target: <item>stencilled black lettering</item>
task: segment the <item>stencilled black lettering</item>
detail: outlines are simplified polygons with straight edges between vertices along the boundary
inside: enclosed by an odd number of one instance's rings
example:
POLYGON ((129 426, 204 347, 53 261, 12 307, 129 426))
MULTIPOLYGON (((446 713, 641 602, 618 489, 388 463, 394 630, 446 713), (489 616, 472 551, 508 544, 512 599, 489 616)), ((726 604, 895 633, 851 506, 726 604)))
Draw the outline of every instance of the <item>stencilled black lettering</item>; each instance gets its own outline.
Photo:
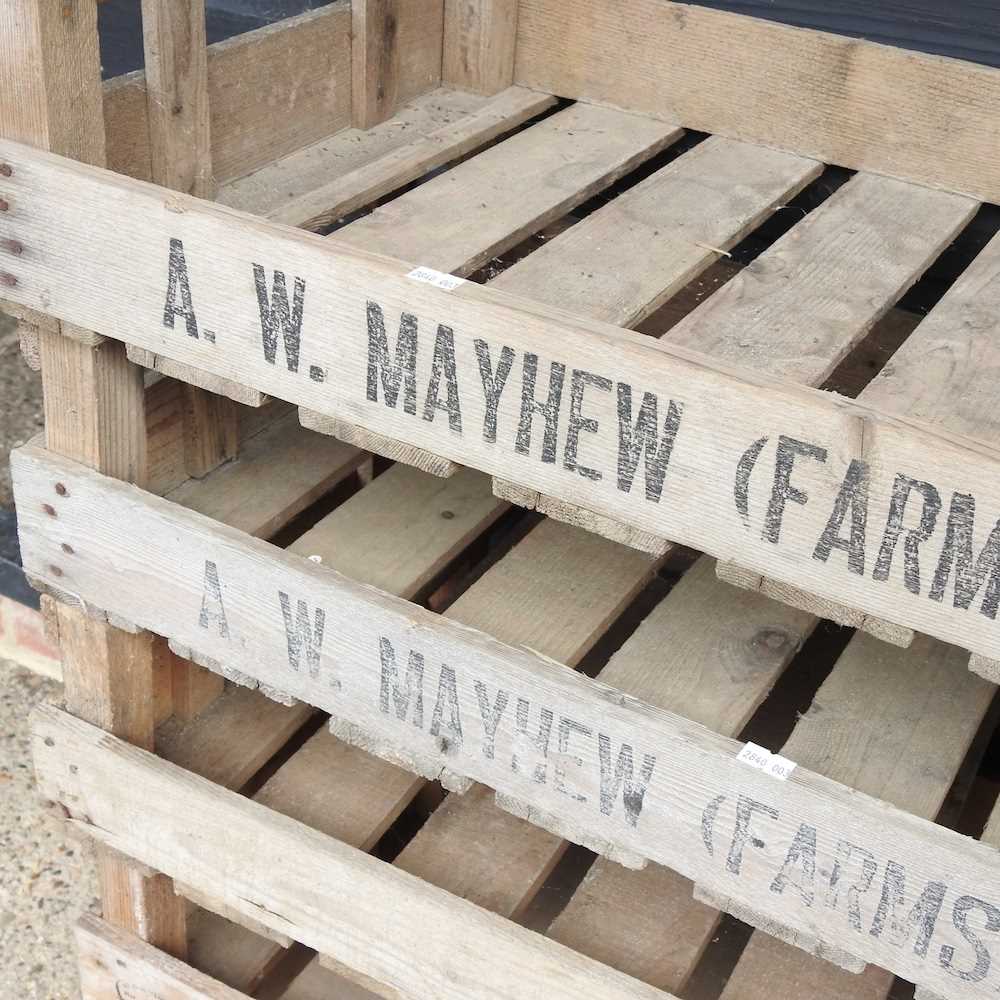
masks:
POLYGON ((422 654, 411 649, 409 653, 404 688, 400 688, 394 647, 386 637, 380 637, 381 678, 380 685, 380 711, 388 716, 394 708, 397 719, 404 722, 410 713, 410 706, 413 705, 412 720, 415 727, 419 729, 423 727, 423 692, 424 658, 422 654))
POLYGON ((770 885, 770 891, 777 894, 783 894, 786 888, 790 886, 797 890, 802 901, 808 907, 812 907, 815 897, 815 887, 817 844, 817 831, 815 827, 803 822, 797 831, 780 870, 770 885))
POLYGON ((866 558, 865 554, 870 471, 868 464, 856 459, 850 464, 834 503, 833 510, 813 553, 813 559, 826 563, 833 548, 847 553, 847 564, 850 572, 861 576, 865 574, 866 558), (842 537, 840 533, 849 511, 851 519, 848 537, 842 537))
POLYGON ((566 716, 561 716, 558 727, 558 736, 557 743, 559 755, 558 760, 554 768, 554 777, 553 784, 556 790, 579 802, 586 802, 588 798, 584 794, 576 792, 566 785, 566 770, 562 762, 569 761, 578 769, 582 768, 584 764, 583 759, 570 751, 571 732, 588 739, 592 734, 592 729, 566 716))
POLYGON ((512 348, 506 346, 502 347, 496 369, 493 370, 489 346, 486 341, 476 338, 474 344, 483 388, 485 407, 483 422, 483 440, 489 443, 495 443, 497 435, 497 420, 500 401, 513 365, 515 354, 512 348))
POLYGON ((967 968, 958 968, 955 962, 955 949, 949 945, 943 945, 940 950, 939 963, 949 973, 966 982, 980 982, 986 978, 992 965, 991 953, 976 930, 969 926, 969 914, 975 911, 981 911, 985 917, 983 931, 992 933, 1000 930, 1000 908, 971 895, 964 895, 955 900, 952 912, 953 925, 972 948, 975 954, 975 960, 972 966, 967 968))
POLYGON ((460 747, 463 743, 463 736, 458 695, 456 674, 453 668, 443 664, 440 672, 437 696, 432 716, 430 735, 448 740, 448 745, 460 747), (448 736, 441 737, 442 725, 447 730, 448 736), (447 710, 447 719, 444 717, 447 710))
POLYGON ((281 271, 273 270, 272 290, 269 295, 265 269, 256 262, 253 266, 255 286, 260 318, 264 356, 267 363, 275 365, 279 333, 283 343, 287 370, 298 373, 306 286, 304 279, 295 276, 292 303, 289 303, 286 275, 281 271))
POLYGON ((632 417, 632 387, 624 383, 617 383, 617 406, 619 427, 618 471, 617 484, 619 491, 630 494, 640 457, 644 457, 645 485, 645 497, 649 502, 660 503, 665 478, 683 414, 683 404, 669 399, 661 431, 658 418, 658 398, 653 392, 644 392, 642 403, 634 423, 632 417))
POLYGON ((579 464, 578 457, 580 433, 584 431, 591 433, 598 433, 600 423, 592 417, 583 417, 582 410, 585 390, 588 385, 610 393, 613 383, 609 378, 574 368, 571 378, 570 409, 564 453, 564 467, 569 471, 576 471, 583 477, 593 481, 600 481, 604 475, 598 470, 579 464))
POLYGON ((447 412, 450 430, 458 434, 462 434, 462 419, 460 407, 453 329, 440 324, 437 329, 430 377, 424 404, 423 420, 432 423, 438 409, 447 412), (440 401, 440 389, 442 378, 446 386, 446 402, 440 401))
POLYGON ((973 563, 973 532, 976 508, 974 496, 966 494, 954 493, 950 503, 944 543, 929 594, 930 599, 941 602, 953 567, 955 574, 953 607, 967 611, 977 593, 986 585, 979 612, 989 620, 995 620, 1000 600, 1000 520, 996 523, 978 556, 973 563))
POLYGON ((511 768, 516 773, 523 773, 518 747, 524 746, 526 750, 529 745, 540 760, 536 762, 532 775, 533 780, 539 784, 545 784, 547 773, 548 750, 553 720, 553 712, 545 708, 540 708, 538 730, 534 736, 528 732, 529 722, 530 702, 523 698, 518 698, 516 712, 516 733, 515 748, 512 755, 511 768))
POLYGON ((612 744, 609 735, 598 733, 598 743, 600 770, 600 807, 603 815, 612 816, 620 793, 629 826, 636 827, 643 807, 645 793, 650 783, 656 762, 656 756, 648 753, 643 755, 643 760, 637 781, 635 777, 633 746, 622 742, 616 761, 612 763, 612 744))
POLYGON ((860 858, 860 871, 858 877, 847 886, 847 918, 853 929, 859 932, 863 929, 861 913, 861 895, 871 888, 878 869, 875 856, 868 850, 845 840, 839 840, 836 850, 837 856, 830 875, 826 904, 829 908, 836 910, 839 905, 840 895, 843 885, 846 881, 845 871, 854 856, 860 858))
POLYGON ((194 308, 183 243, 180 239, 171 239, 169 244, 168 277, 163 318, 163 323, 166 328, 175 329, 175 321, 178 316, 183 317, 187 335, 195 339, 199 338, 198 326, 194 308))
POLYGON ((788 501, 804 506, 808 501, 808 494, 790 483, 796 457, 806 458, 825 463, 827 458, 827 451, 822 447, 781 435, 778 440, 773 487, 764 521, 762 539, 776 545, 779 543, 785 507, 788 501))
POLYGON ((295 614, 293 615, 291 600, 287 593, 280 590, 278 594, 285 627, 288 658, 291 669, 299 672, 302 654, 304 649, 308 672, 311 678, 318 678, 325 630, 325 613, 322 608, 316 607, 311 621, 309 607, 306 601, 301 599, 297 601, 295 614))
POLYGON ((488 759, 494 759, 495 753, 495 741, 497 729, 508 704, 510 693, 499 687, 491 707, 488 691, 482 681, 476 680, 474 684, 484 731, 484 740, 482 746, 483 756, 488 759))
POLYGON ((515 442, 515 450, 522 455, 530 455, 534 413, 540 413, 546 421, 541 452, 541 462, 552 465, 556 459, 558 424, 566 366, 558 362, 550 362, 548 397, 544 403, 539 402, 535 396, 538 362, 538 355, 526 352, 523 357, 522 382, 522 393, 519 424, 515 442))
POLYGON ((941 506, 940 494, 932 484, 920 481, 900 473, 895 478, 885 530, 873 573, 873 579, 880 582, 888 579, 894 554, 900 535, 905 533, 904 548, 904 584, 911 593, 919 595, 920 591, 919 547, 933 533, 941 506), (923 499, 919 526, 905 529, 903 523, 910 495, 914 492, 919 493, 923 499))
POLYGON ((416 415, 416 362, 418 327, 417 316, 405 312, 401 314, 399 332, 392 358, 390 352, 382 307, 368 299, 366 310, 367 319, 368 347, 366 397, 370 402, 378 402, 378 386, 381 379, 384 401, 389 408, 396 408, 401 389, 403 396, 403 411, 410 415, 416 415))
POLYGON ((947 887, 941 882, 929 882, 910 910, 903 922, 899 921, 896 910, 905 903, 905 867, 897 862, 890 861, 886 863, 881 898, 869 932, 872 937, 881 937, 888 923, 890 942, 901 947, 916 933, 913 949, 915 954, 922 957, 926 956, 943 903, 947 887))
POLYGON ((754 814, 761 814, 773 820, 779 820, 779 813, 777 809, 742 794, 738 798, 736 808, 736 816, 733 836, 726 864, 727 870, 734 875, 740 875, 744 853, 747 843, 759 851, 765 847, 765 842, 752 832, 751 825, 754 814))
POLYGON ((229 638, 230 632, 222 597, 221 586, 217 565, 214 561, 206 560, 204 569, 203 584, 203 598, 199 616, 199 627, 208 629, 214 626, 218 631, 218 635, 222 638, 229 638))

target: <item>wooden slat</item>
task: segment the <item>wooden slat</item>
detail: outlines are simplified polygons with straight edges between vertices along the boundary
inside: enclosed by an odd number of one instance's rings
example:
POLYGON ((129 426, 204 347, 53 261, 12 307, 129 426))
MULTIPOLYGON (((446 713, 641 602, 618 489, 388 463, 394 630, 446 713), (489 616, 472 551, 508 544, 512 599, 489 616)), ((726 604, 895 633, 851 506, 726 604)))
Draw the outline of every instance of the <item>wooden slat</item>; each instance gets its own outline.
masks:
MULTIPOLYGON (((1000 505, 992 446, 742 368, 735 370, 702 355, 471 284, 449 292, 409 278, 410 265, 337 246, 332 241, 247 219, 220 208, 4 142, 0 151, 13 165, 4 189, 31 202, 23 235, 45 249, 44 260, 23 259, 13 297, 33 308, 46 296, 52 313, 112 336, 123 336, 312 410, 603 515, 907 628, 920 630, 987 656, 1000 652, 989 606, 967 615, 906 587, 903 545, 885 575, 852 574, 843 560, 813 558, 853 459, 867 466, 870 531, 883 535, 899 472, 933 484, 939 492, 972 491, 985 518, 1000 505), (564 438, 555 454, 543 456, 544 420, 535 413, 527 456, 516 449, 523 393, 510 388, 499 399, 496 444, 485 416, 476 340, 482 341, 494 366, 507 346, 512 376, 527 387, 525 354, 539 354, 537 393, 545 393, 554 362, 567 367, 561 397, 571 396, 573 379, 587 394, 586 419, 598 422, 595 433, 580 427, 581 455, 567 469, 564 438), (619 488, 618 394, 631 395, 633 409, 654 392, 662 415, 673 399, 681 420, 660 495, 656 477, 619 488), (380 308, 395 349, 402 312, 418 317, 417 359, 420 405, 395 404, 368 401, 368 303, 380 308), (261 306, 251 277, 262 259, 271 293, 275 268, 312 288, 297 370, 290 369, 281 344, 272 365, 262 353, 261 306), (162 327, 170 239, 187 240, 185 252, 202 325, 220 332, 215 343, 162 327), (786 501, 778 532, 783 478, 773 481, 780 446, 783 469, 798 440, 826 459, 797 458, 793 485, 809 497, 806 505, 786 501), (468 387, 447 415, 447 378, 431 378, 439 325, 443 353, 455 342, 455 381, 468 387), (733 484, 742 459, 749 484, 747 530, 733 484), (586 371, 610 379, 609 391, 588 385, 586 371), (92 216, 82 220, 73 205, 91 204, 92 216), (454 429, 465 398, 462 434, 454 429), (601 473, 599 479, 580 474, 581 467, 601 473), (185 211, 163 211, 164 200, 185 211)), ((945 540, 943 524, 926 548, 933 562, 945 540)), ((648 475, 636 454, 636 478, 648 475)))
POLYGON ((435 996, 447 1000, 544 995, 553 999, 658 998, 656 991, 430 886, 347 846, 121 742, 56 710, 46 707, 34 717, 34 733, 42 790, 51 798, 85 806, 89 821, 77 820, 89 832, 135 851, 147 863, 159 864, 181 879, 204 885, 229 904, 319 950, 344 954, 363 973, 393 986, 401 997, 435 996), (489 977, 482 977, 483 956, 489 956, 489 977), (156 829, 155 838, 142 830, 156 829))
POLYGON ((783 148, 829 162, 965 193, 980 200, 1000 202, 1000 171, 992 154, 1000 137, 994 110, 1000 97, 1000 70, 889 47, 860 40, 794 28, 759 19, 659 0, 638 0, 627 5, 594 0, 520 0, 515 82, 568 97, 601 102, 669 118, 692 128, 783 148))
MULTIPOLYGON (((970 891, 986 899, 1000 896, 993 850, 799 767, 789 781, 778 781, 736 760, 740 745, 679 717, 632 700, 526 649, 516 649, 302 559, 65 460, 27 448, 14 454, 14 474, 25 515, 21 523, 26 566, 63 566, 62 586, 85 599, 98 595, 124 620, 155 629, 199 650, 199 661, 253 676, 268 687, 334 713, 337 734, 455 787, 474 780, 499 790, 504 802, 555 833, 636 865, 648 857, 778 924, 814 930, 830 949, 843 949, 939 992, 948 974, 913 955, 889 935, 857 936, 843 912, 816 927, 806 899, 769 891, 802 822, 817 828, 817 867, 833 865, 839 839, 866 846, 880 864, 890 857, 905 867, 909 884, 944 883, 946 907, 970 891), (737 816, 739 794, 773 809, 766 850, 745 852, 738 879, 727 868, 728 844, 737 816), (530 752, 512 710, 522 698, 527 703, 531 733, 543 707, 552 706, 552 728, 569 750, 548 760, 510 764, 530 752), (601 746, 612 753, 628 745, 633 764, 631 792, 601 769, 601 746), (481 724, 479 696, 484 689, 492 706, 501 690, 508 695, 495 731, 481 724), (67 488, 51 518, 34 499, 45 495, 54 477, 67 488), (415 670, 423 663, 424 710, 417 710, 415 670), (298 629, 300 600, 304 601, 313 643, 298 629), (282 592, 298 639, 288 646, 282 592), (317 610, 323 611, 323 645, 314 629, 317 610), (533 763, 542 763, 544 782, 533 781, 533 763), (254 657, 247 659, 242 642, 252 635, 254 657), (68 538, 76 555, 68 560, 62 546, 68 538), (169 558, 169 573, 156 554, 169 558)), ((958 929, 938 923, 935 946, 962 946, 958 929)), ((970 999, 993 992, 986 981, 970 991, 970 999)))
POLYGON ((307 556, 319 556, 323 565, 403 597, 412 598, 507 509, 507 504, 492 495, 487 477, 465 468, 449 479, 436 478, 406 465, 395 465, 296 540, 291 550, 307 556))
POLYGON ((442 88, 415 98, 399 109, 390 121, 366 130, 347 127, 276 160, 248 174, 220 186, 216 201, 260 216, 279 211, 287 201, 292 202, 327 183, 373 163, 389 153, 407 146, 415 135, 424 135, 455 123, 480 109, 486 100, 483 96, 442 88))
MULTIPOLYGON (((350 4, 339 2, 215 44, 208 48, 208 90, 211 115, 212 155, 215 177, 222 182, 242 175, 350 125, 350 4)), ((145 76, 141 72, 108 81, 103 91, 110 169, 142 179, 151 178, 149 119, 146 111, 145 76)))
POLYGON ((467 113, 447 113, 451 105, 469 105, 469 94, 438 90, 411 105, 432 116, 423 129, 399 113, 369 133, 351 128, 294 157, 295 163, 273 165, 234 185, 221 200, 227 204, 264 214, 276 221, 317 231, 419 178, 438 167, 471 152, 555 104, 555 98, 521 88, 511 88, 467 113), (323 176, 308 184, 321 167, 323 176), (374 155, 391 142, 391 148, 380 155, 374 155))
POLYGON ((255 536, 267 538, 356 469, 367 457, 359 450, 334 439, 312 433, 300 427, 291 413, 245 442, 238 458, 201 480, 190 480, 169 492, 169 499, 255 536))
POLYGON ((352 124, 357 128, 366 129, 391 117, 397 107, 413 97, 436 87, 441 83, 443 0, 355 0, 352 4, 352 124))
POLYGON ((335 245, 397 255, 446 272, 465 275, 566 212, 678 138, 681 130, 651 119, 587 105, 574 105, 493 147, 385 205, 330 238, 335 245), (418 258, 410 252, 415 245, 421 249, 418 258))
MULTIPOLYGON (((818 692, 808 713, 803 716, 781 753, 801 764, 924 818, 935 817, 995 694, 995 687, 967 672, 961 651, 923 637, 906 653, 860 635, 854 639, 818 692)), ((827 998, 885 998, 893 977, 875 968, 861 979, 820 960, 795 963, 787 953, 790 946, 759 932, 752 937, 723 994, 725 1000, 756 1000, 801 989, 804 995, 827 998)), ((861 930, 878 934, 881 923, 902 922, 924 886, 903 883, 897 908, 887 917, 879 908, 878 884, 882 883, 882 900, 890 883, 886 872, 879 870, 871 889, 857 892, 861 930)), ((789 867, 789 881, 783 892, 810 891, 810 882, 793 862, 789 867)), ((937 920, 950 920, 950 912, 942 908, 940 915, 928 916, 918 930, 931 936, 937 920)), ((829 877, 821 874, 813 886, 818 897, 829 877)), ((915 930, 911 926, 906 946, 918 950, 915 930)))
POLYGON ((231 989, 141 941, 88 914, 80 918, 75 927, 75 938, 80 960, 81 987, 84 1000, 105 1000, 109 998, 155 997, 159 1000, 247 1000, 246 996, 231 989))
POLYGON ((486 94, 495 93, 513 84, 517 31, 518 0, 445 0, 444 15, 444 42, 442 76, 445 83, 486 94))

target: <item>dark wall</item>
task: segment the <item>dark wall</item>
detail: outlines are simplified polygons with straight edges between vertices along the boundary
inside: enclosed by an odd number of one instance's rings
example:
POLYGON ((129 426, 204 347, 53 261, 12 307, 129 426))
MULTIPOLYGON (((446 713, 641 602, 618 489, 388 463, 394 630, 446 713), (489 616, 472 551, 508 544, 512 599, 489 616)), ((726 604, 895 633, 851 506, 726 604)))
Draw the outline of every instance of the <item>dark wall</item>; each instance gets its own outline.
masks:
POLYGON ((793 25, 845 34, 923 51, 946 55, 1000 67, 1000 0, 826 0, 692 0, 699 5, 757 16, 793 25))

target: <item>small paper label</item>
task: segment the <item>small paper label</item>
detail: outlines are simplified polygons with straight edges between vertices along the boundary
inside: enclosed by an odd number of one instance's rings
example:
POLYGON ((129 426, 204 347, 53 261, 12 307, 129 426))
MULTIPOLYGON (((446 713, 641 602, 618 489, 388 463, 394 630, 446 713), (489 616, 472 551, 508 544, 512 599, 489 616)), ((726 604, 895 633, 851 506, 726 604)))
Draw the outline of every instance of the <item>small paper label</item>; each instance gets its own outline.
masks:
POLYGON ((797 766, 794 762, 777 754, 773 754, 765 748, 753 743, 747 743, 737 756, 737 760, 782 781, 786 780, 797 766))
POLYGON ((407 277, 413 280, 430 284, 442 289, 450 291, 466 283, 465 279, 421 265, 408 273, 407 277))

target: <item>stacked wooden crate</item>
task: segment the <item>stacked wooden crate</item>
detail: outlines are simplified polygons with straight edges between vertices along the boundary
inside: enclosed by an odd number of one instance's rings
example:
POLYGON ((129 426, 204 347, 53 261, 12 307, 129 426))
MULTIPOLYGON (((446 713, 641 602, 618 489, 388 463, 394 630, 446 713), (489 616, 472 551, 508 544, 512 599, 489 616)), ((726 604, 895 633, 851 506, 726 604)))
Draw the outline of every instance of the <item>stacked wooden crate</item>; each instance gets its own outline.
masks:
POLYGON ((202 3, 143 0, 146 71, 101 87, 94 2, 11 0, 0 13, 0 230, 4 291, 45 378, 46 439, 13 455, 24 566, 49 599, 63 657, 67 710, 45 709, 33 721, 40 787, 98 845, 105 915, 78 928, 86 997, 658 997, 666 994, 886 998, 896 973, 926 996, 988 997, 1000 979, 1000 819, 972 840, 951 829, 992 730, 1000 570, 994 389, 1000 238, 991 240, 920 322, 897 304, 999 194, 1000 71, 658 0, 619 5, 595 0, 370 0, 333 6, 206 48, 202 3), (760 930, 728 947, 726 912, 760 930))

